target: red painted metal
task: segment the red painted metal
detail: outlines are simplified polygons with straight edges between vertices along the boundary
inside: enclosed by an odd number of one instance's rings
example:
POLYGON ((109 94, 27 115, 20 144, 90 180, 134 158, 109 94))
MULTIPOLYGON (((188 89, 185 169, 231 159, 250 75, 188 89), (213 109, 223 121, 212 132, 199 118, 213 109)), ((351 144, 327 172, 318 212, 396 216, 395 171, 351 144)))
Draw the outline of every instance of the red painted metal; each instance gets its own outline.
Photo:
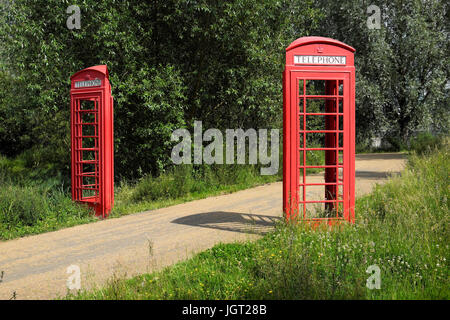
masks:
POLYGON ((354 223, 355 187, 355 85, 354 48, 336 40, 322 37, 303 37, 292 42, 286 50, 286 62, 283 78, 283 209, 287 220, 299 218, 314 223, 326 221, 330 225, 343 220, 354 223), (308 182, 307 169, 324 168, 324 182, 308 182), (306 153, 311 151, 323 152, 325 165, 309 164, 306 153), (308 137, 313 134, 324 134, 323 146, 309 145, 308 137), (321 199, 311 199, 307 189, 323 187, 324 193, 321 199), (308 85, 319 81, 324 84, 324 93, 310 92, 308 85), (322 117, 323 128, 308 129, 309 123, 322 117), (322 101, 324 105, 323 110, 311 110, 313 103, 322 101), (321 205, 313 210, 308 210, 308 204, 321 205), (311 216, 321 212, 324 217, 311 216))
POLYGON ((95 214, 104 218, 108 216, 113 206, 114 200, 113 118, 113 100, 107 67, 105 64, 84 69, 71 76, 71 155, 72 199, 77 202, 86 203, 95 210, 95 214))

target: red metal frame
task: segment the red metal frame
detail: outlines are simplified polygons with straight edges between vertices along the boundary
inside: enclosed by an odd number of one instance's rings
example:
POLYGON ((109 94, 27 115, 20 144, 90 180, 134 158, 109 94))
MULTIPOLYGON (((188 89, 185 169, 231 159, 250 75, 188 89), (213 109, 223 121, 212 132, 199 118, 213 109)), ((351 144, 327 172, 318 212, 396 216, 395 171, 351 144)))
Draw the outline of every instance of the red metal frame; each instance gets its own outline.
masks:
POLYGON ((113 129, 113 100, 107 67, 106 65, 99 65, 82 70, 74 74, 71 78, 71 153, 72 197, 73 201, 85 203, 94 208, 96 215, 104 218, 108 216, 113 206, 114 198, 113 129))
POLYGON ((286 50, 286 63, 283 75, 283 190, 283 211, 288 220, 298 218, 318 223, 324 221, 331 224, 344 220, 354 223, 355 185, 355 85, 354 48, 336 40, 322 37, 305 37, 295 40, 286 50), (325 165, 312 165, 307 163, 306 151, 324 151, 325 165), (308 182, 306 171, 312 168, 324 168, 324 182, 308 182), (325 89, 323 94, 308 94, 307 83, 318 80, 323 81, 325 89), (327 217, 306 217, 312 213, 307 211, 307 204, 321 204, 327 217), (324 146, 308 146, 307 135, 315 133, 324 134, 324 146), (323 198, 319 200, 308 199, 307 188, 324 186, 323 198), (308 120, 314 117, 324 117, 323 129, 308 129, 308 120), (324 101, 324 110, 320 112, 311 112, 309 108, 313 100, 324 101))

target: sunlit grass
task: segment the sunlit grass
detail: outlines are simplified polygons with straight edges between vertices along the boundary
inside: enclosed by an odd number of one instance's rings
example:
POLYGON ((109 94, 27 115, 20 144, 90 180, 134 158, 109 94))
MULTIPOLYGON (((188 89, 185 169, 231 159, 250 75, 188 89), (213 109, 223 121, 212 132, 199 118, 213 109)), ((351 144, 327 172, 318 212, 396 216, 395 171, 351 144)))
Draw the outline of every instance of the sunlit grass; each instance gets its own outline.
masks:
POLYGON ((443 148, 425 157, 411 156, 406 170, 398 177, 392 178, 388 183, 376 187, 371 194, 357 200, 356 214, 357 218, 355 225, 345 225, 340 228, 312 230, 302 224, 292 225, 281 223, 273 231, 257 241, 217 245, 185 261, 151 274, 146 274, 129 279, 114 278, 103 288, 66 297, 80 299, 450 299, 449 272, 449 249, 448 241, 450 160, 448 141, 443 148), (366 282, 370 275, 366 271, 371 265, 377 265, 381 270, 381 289, 366 288, 366 282))
MULTIPOLYGON (((21 160, 10 160, 0 156, 0 240, 6 240, 28 235, 41 233, 81 224, 98 221, 90 209, 85 206, 72 202, 68 187, 64 187, 60 179, 56 177, 52 179, 32 179, 33 172, 26 168, 21 160)), ((177 166, 158 177, 146 176, 136 183, 125 182, 115 186, 115 205, 109 217, 114 218, 129 214, 156 209, 212 196, 234 192, 256 186, 281 180, 281 174, 270 176, 261 176, 258 167, 246 165, 203 166, 200 170, 191 166, 177 166)))

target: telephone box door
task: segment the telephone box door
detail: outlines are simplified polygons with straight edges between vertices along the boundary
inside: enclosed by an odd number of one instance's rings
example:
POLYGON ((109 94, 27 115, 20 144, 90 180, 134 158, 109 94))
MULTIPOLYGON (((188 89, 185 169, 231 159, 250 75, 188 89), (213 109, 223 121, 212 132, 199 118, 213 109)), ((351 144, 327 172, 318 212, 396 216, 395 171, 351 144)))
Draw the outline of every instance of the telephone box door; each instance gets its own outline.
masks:
POLYGON ((100 165, 103 155, 100 151, 101 147, 101 142, 99 138, 100 132, 100 120, 101 122, 100 107, 102 104, 102 98, 100 94, 79 94, 73 96, 72 103, 72 164, 72 176, 73 186, 72 190, 73 198, 80 202, 86 203, 94 207, 101 202, 100 182, 102 178, 101 175, 100 165))
POLYGON ((298 164, 293 169, 290 190, 294 191, 292 198, 298 205, 298 212, 304 219, 314 219, 319 216, 323 218, 348 218, 349 212, 345 212, 344 208, 349 208, 348 204, 350 200, 348 178, 349 170, 346 170, 346 160, 350 158, 350 125, 348 117, 349 113, 349 73, 315 72, 297 72, 293 71, 290 75, 290 80, 291 94, 291 104, 299 107, 291 109, 291 135, 290 153, 298 158, 293 161, 298 164), (324 174, 315 174, 323 170, 324 174))

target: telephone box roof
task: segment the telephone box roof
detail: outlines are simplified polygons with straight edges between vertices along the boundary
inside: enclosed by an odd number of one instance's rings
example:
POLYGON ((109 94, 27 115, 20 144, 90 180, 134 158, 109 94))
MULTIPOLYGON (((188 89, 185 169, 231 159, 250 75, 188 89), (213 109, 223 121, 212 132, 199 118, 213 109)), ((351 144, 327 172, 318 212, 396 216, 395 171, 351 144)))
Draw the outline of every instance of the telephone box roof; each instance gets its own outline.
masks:
POLYGON ((344 43, 334 39, 325 37, 312 36, 308 36, 306 37, 302 37, 297 39, 290 44, 286 49, 286 51, 288 51, 296 47, 305 45, 310 44, 317 43, 328 44, 342 47, 352 52, 353 52, 357 51, 352 47, 344 43))
POLYGON ((98 71, 99 72, 103 74, 108 78, 109 78, 109 74, 108 72, 107 65, 96 65, 98 66, 93 66, 79 71, 74 74, 70 77, 71 79, 73 78, 80 73, 90 70, 98 71))

